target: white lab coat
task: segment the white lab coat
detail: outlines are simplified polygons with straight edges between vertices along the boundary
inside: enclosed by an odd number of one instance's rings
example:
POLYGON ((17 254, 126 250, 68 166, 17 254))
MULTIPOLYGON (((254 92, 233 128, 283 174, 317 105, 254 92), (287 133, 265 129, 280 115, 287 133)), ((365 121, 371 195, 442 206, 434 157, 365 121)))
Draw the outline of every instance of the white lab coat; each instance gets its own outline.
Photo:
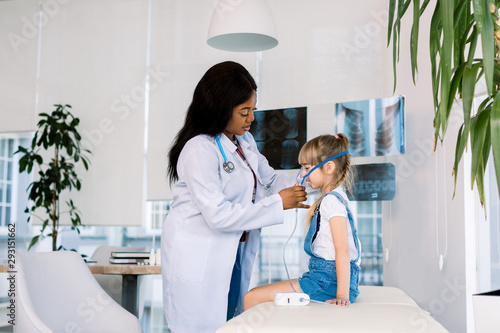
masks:
POLYGON ((231 174, 223 170, 224 159, 214 138, 207 135, 196 136, 187 142, 180 155, 177 167, 179 179, 173 187, 174 200, 163 226, 161 245, 162 253, 163 297, 164 309, 168 326, 175 333, 212 333, 226 322, 228 294, 232 271, 241 234, 245 230, 250 230, 249 238, 242 248, 242 268, 241 291, 236 313, 242 313, 243 297, 248 290, 251 273, 260 238, 260 228, 267 226, 283 223, 283 213, 282 200, 278 193, 281 189, 294 185, 294 180, 284 174, 277 175, 269 165, 264 156, 259 153, 252 135, 248 132, 242 136, 238 136, 244 155, 263 184, 273 183, 267 191, 258 181, 255 205, 251 202, 254 183, 251 171, 236 151, 236 146, 223 134, 219 135, 220 141, 228 160, 234 163, 235 168, 231 174))

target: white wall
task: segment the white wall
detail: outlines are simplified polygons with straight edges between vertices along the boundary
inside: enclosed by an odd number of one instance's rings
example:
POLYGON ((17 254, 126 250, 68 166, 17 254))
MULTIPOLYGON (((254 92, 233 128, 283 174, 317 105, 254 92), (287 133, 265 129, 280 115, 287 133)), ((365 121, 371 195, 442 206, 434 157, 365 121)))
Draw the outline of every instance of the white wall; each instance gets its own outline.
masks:
MULTIPOLYGON (((83 177, 84 216, 88 214, 109 224, 137 223, 142 213, 142 201, 146 199, 166 199, 171 195, 165 178, 167 149, 182 123, 194 87, 201 76, 211 65, 224 60, 240 61, 255 76, 258 58, 254 54, 225 52, 212 49, 205 44, 208 25, 217 1, 196 0, 102 1, 60 1, 61 7, 43 28, 40 51, 38 112, 47 111, 53 103, 71 103, 87 132, 98 129, 104 119, 111 119, 113 127, 95 147, 93 170, 83 177), (116 106, 125 106, 121 96, 139 91, 148 72, 151 84, 148 98, 137 98, 127 117, 121 118, 116 106), (103 211, 100 202, 110 202, 114 210, 103 211), (135 197, 134 202, 113 200, 116 197, 135 197)), ((406 95, 407 152, 404 156, 358 159, 357 163, 393 162, 397 169, 397 195, 392 203, 384 203, 384 245, 390 254, 384 268, 385 285, 401 287, 452 332, 465 332, 466 328, 465 247, 464 186, 463 180, 459 178, 456 198, 451 200, 453 181, 451 174, 458 121, 452 122, 445 145, 432 157, 433 113, 428 55, 428 28, 431 14, 429 8, 421 27, 418 85, 414 86, 411 80, 409 57, 410 22, 406 20, 402 29, 401 56, 396 94, 406 95), (442 271, 438 266, 438 253, 446 253, 442 271)), ((332 132, 334 127, 334 103, 392 96, 392 49, 386 49, 387 0, 330 1, 268 0, 276 21, 280 43, 276 48, 262 53, 262 73, 259 99, 260 109, 308 106, 308 138, 332 132)), ((0 65, 9 75, 0 75, 0 87, 19 86, 9 65, 28 73, 26 89, 20 90, 27 97, 22 109, 30 118, 30 109, 35 102, 33 77, 39 39, 31 37, 26 45, 29 53, 22 53, 23 63, 13 51, 0 65)), ((2 38, 12 31, 22 34, 23 18, 31 19, 37 7, 35 0, 0 3, 0 22, 6 22, 3 17, 10 17, 10 25, 0 25, 2 38)), ((7 120, 14 99, 0 100, 0 116, 7 120)), ((408 324, 423 328, 426 324, 416 317, 408 324)))
MULTIPOLYGON (((402 29, 401 60, 398 69, 398 84, 396 93, 406 95, 407 106, 406 110, 407 150, 405 156, 389 159, 396 165, 397 175, 397 193, 393 202, 384 204, 384 243, 386 248, 390 248, 389 261, 384 264, 384 285, 400 287, 416 300, 419 305, 427 310, 451 332, 466 332, 466 300, 470 297, 466 290, 466 226, 475 222, 465 219, 464 206, 472 204, 464 199, 470 195, 470 181, 463 182, 465 178, 463 164, 459 169, 456 194, 453 200, 453 180, 452 173, 457 133, 462 122, 461 111, 457 104, 453 109, 444 145, 438 144, 437 151, 432 156, 433 134, 434 130, 432 123, 434 116, 432 97, 431 74, 429 55, 429 27, 433 6, 432 2, 422 20, 420 27, 419 58, 419 73, 416 87, 412 84, 409 54, 409 41, 412 13, 408 13, 402 29), (439 269, 439 254, 444 256, 442 270, 439 269)), ((418 328, 426 328, 426 322, 422 318, 414 317, 411 324, 418 328)))

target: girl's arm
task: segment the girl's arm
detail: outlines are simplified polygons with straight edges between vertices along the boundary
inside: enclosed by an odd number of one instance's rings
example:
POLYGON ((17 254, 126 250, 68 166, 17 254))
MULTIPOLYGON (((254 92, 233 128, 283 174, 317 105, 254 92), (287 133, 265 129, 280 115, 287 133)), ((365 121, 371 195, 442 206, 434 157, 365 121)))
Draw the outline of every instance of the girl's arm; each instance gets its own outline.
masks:
POLYGON ((348 303, 342 300, 337 299, 342 298, 349 300, 350 278, 350 259, 349 252, 348 235, 346 219, 345 217, 335 216, 329 220, 332 237, 335 249, 335 260, 337 279, 337 295, 335 301, 329 300, 338 305, 348 305, 348 303))

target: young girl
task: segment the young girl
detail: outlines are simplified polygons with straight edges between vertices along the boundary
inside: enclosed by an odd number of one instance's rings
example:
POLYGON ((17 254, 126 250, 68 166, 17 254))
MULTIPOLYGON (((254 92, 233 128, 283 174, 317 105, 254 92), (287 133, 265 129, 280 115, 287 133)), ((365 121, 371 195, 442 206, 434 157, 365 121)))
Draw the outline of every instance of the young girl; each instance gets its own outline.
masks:
POLYGON ((303 292, 309 295, 312 300, 323 301, 341 306, 347 306, 356 299, 359 294, 358 285, 359 277, 360 245, 356 230, 356 225, 349 207, 349 201, 341 185, 349 185, 350 156, 348 153, 349 145, 347 137, 340 133, 335 135, 322 135, 307 142, 302 148, 299 154, 299 162, 303 168, 301 174, 312 189, 321 189, 321 196, 309 210, 306 220, 306 226, 307 234, 305 239, 304 248, 307 254, 311 256, 309 264, 309 271, 303 274, 302 278, 289 281, 283 281, 255 288, 246 294, 244 300, 244 311, 262 302, 273 301, 275 292, 303 292))

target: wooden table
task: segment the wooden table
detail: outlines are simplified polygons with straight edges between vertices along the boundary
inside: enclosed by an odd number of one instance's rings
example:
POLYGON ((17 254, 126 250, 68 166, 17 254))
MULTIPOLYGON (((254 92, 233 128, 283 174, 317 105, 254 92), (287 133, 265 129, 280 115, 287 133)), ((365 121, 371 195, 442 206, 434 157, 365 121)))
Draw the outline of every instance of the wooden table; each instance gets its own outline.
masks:
MULTIPOLYGON (((161 274, 161 266, 137 265, 130 265, 114 264, 104 265, 88 264, 89 270, 94 274, 100 274, 121 275, 123 276, 122 287, 122 306, 134 315, 138 316, 138 292, 137 283, 139 275, 156 275, 161 274)), ((7 264, 0 264, 0 273, 9 272, 7 264)))
POLYGON ((127 310, 136 316, 138 316, 138 275, 156 275, 161 274, 161 266, 139 265, 110 264, 108 265, 88 264, 90 271, 94 274, 123 275, 122 286, 122 306, 127 310))

